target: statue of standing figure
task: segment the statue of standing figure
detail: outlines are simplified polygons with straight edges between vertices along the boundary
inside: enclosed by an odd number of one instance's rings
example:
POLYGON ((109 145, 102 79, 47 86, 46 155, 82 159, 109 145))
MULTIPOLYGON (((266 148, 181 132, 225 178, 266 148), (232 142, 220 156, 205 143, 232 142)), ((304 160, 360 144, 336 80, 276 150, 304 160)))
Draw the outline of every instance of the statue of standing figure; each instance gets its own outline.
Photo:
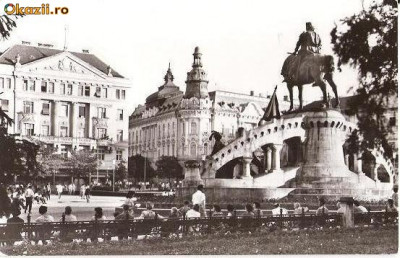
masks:
POLYGON ((285 77, 283 81, 287 83, 291 105, 290 106, 289 111, 293 110, 293 87, 297 85, 299 92, 299 109, 301 110, 303 106, 303 96, 302 98, 303 85, 308 84, 312 84, 321 88, 323 95, 323 100, 326 106, 328 106, 328 101, 327 97, 326 84, 323 80, 326 80, 332 88, 336 98, 335 108, 339 105, 339 101, 337 91, 337 87, 333 80, 332 76, 334 69, 334 61, 332 56, 328 55, 320 55, 321 45, 321 41, 320 36, 316 33, 314 28, 310 22, 306 22, 306 31, 300 34, 295 50, 284 62, 281 73, 285 77))

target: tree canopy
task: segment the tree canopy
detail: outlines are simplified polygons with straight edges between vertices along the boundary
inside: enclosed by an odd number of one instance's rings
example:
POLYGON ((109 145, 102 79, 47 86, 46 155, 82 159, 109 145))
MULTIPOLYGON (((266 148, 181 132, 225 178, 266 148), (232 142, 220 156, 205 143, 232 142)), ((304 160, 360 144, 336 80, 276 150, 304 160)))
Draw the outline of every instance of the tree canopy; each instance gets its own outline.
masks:
POLYGON ((65 165, 66 170, 72 177, 79 178, 89 177, 89 175, 95 171, 96 171, 97 167, 97 159, 96 154, 92 152, 89 150, 81 150, 77 151, 72 151, 71 153, 65 160, 64 167, 65 165))
POLYGON ((163 178, 174 179, 178 180, 183 178, 183 169, 179 163, 176 157, 170 156, 161 156, 156 162, 157 169, 156 172, 157 173, 158 177, 163 178))
POLYGON ((146 163, 146 181, 154 176, 155 174, 154 168, 152 167, 150 162, 149 159, 142 157, 144 156, 138 155, 133 156, 129 157, 128 162, 128 173, 129 177, 133 177, 137 180, 142 180, 144 179, 145 161, 146 163))
POLYGON ((352 135, 351 140, 357 143, 350 144, 355 149, 375 148, 382 145, 389 157, 393 151, 388 143, 387 136, 391 129, 388 125, 387 120, 384 115, 390 103, 391 99, 397 101, 398 92, 398 83, 397 79, 398 67, 398 3, 394 0, 382 0, 380 1, 374 1, 368 8, 363 10, 359 13, 341 20, 341 25, 335 26, 331 33, 333 50, 339 57, 338 63, 339 69, 342 64, 347 64, 357 69, 359 73, 359 86, 357 90, 359 97, 352 105, 355 114, 358 114, 359 122, 359 135, 352 135))

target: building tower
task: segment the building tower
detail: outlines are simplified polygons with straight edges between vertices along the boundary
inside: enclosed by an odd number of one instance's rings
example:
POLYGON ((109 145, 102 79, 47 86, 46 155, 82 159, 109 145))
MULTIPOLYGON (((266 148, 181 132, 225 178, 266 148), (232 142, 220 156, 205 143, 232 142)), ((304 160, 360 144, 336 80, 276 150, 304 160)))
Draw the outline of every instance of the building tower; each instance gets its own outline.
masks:
POLYGON ((191 71, 187 73, 186 90, 184 98, 189 99, 195 97, 199 99, 203 99, 208 97, 208 84, 207 75, 205 71, 203 70, 202 66, 201 55, 199 47, 196 47, 194 53, 193 52, 194 59, 191 71))

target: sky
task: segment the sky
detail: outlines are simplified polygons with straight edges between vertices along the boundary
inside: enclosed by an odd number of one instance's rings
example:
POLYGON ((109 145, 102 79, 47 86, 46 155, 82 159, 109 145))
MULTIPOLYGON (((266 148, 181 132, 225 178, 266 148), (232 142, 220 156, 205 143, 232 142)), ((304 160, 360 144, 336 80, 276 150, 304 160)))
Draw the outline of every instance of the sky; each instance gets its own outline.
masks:
MULTIPOLYGON (((194 47, 199 46, 203 56, 203 67, 208 74, 209 83, 208 87, 209 91, 222 90, 248 94, 251 90, 256 93, 271 94, 275 85, 278 85, 278 97, 289 94, 280 74, 281 66, 288 53, 294 50, 299 34, 305 30, 305 23, 311 21, 322 39, 322 54, 333 54, 330 42, 330 32, 335 24, 340 24, 340 19, 350 16, 362 10, 363 0, 294 0, 278 1, 256 0, 148 0, 144 1, 100 0, 61 0, 53 1, 21 0, 17 2, 5 1, 22 6, 39 6, 43 3, 50 3, 50 9, 57 7, 67 7, 70 12, 66 15, 29 15, 17 20, 17 28, 8 40, 0 42, 0 52, 13 45, 24 41, 53 44, 56 48, 62 49, 65 41, 65 26, 69 27, 66 39, 68 50, 80 52, 84 49, 88 49, 125 77, 130 79, 132 87, 128 95, 129 102, 128 111, 131 112, 139 104, 143 104, 146 97, 163 84, 163 78, 170 62, 176 85, 185 90, 186 73, 191 70, 194 47)), ((357 86, 357 71, 345 66, 342 72, 337 71, 334 77, 340 96, 350 95, 349 89, 357 86)), ((322 99, 322 93, 316 87, 306 86, 304 93, 307 101, 322 99)))

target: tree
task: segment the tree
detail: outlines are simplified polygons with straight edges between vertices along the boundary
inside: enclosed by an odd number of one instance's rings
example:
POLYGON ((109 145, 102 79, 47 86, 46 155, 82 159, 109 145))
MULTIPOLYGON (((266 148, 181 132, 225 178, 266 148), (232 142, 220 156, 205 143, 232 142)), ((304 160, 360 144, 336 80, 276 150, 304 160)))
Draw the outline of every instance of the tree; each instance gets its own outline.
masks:
POLYGON ((179 181, 179 179, 183 179, 183 169, 179 163, 176 157, 170 156, 162 156, 158 159, 156 163, 157 169, 157 175, 161 178, 168 178, 169 182, 170 182, 172 177, 173 178, 177 180, 175 181, 179 181))
POLYGON ((128 162, 128 173, 129 177, 133 177, 137 180, 144 180, 144 176, 145 166, 146 168, 146 180, 153 177, 155 173, 154 169, 151 165, 150 160, 140 155, 136 155, 134 156, 129 157, 128 162), (145 163, 146 161, 146 166, 144 165, 145 163))
POLYGON ((0 16, 0 32, 1 36, 3 39, 7 39, 10 37, 10 33, 13 29, 17 27, 15 20, 24 16, 25 15, 12 15, 14 16, 8 15, 4 15, 0 16), (12 17, 14 18, 11 18, 12 17))
POLYGON ((65 160, 62 155, 56 153, 54 147, 50 146, 48 146, 44 143, 40 143, 39 151, 38 154, 37 158, 39 166, 39 170, 43 175, 47 175, 48 176, 52 174, 55 175, 55 173, 59 171, 63 166, 65 160))
POLYGON ((126 162, 123 160, 121 160, 118 164, 116 169, 115 172, 115 181, 122 181, 126 179, 127 177, 128 172, 126 166, 126 162))
POLYGON ((89 150, 80 150, 78 151, 72 151, 70 156, 65 159, 65 165, 67 169, 65 170, 74 178, 82 178, 89 177, 97 168, 97 159, 96 154, 92 152, 89 150))
POLYGON ((369 8, 359 13, 341 20, 341 26, 335 26, 331 33, 332 38, 333 50, 339 57, 338 65, 339 69, 342 64, 348 64, 358 70, 359 74, 359 88, 356 90, 359 96, 353 105, 354 114, 358 114, 358 124, 359 130, 358 135, 353 135, 350 140, 355 151, 362 149, 372 149, 381 146, 385 149, 386 155, 390 156, 392 152, 391 147, 388 143, 387 136, 390 131, 383 115, 389 102, 391 96, 397 99, 398 93, 397 77, 398 69, 398 20, 398 3, 394 0, 384 0, 377 2, 373 2, 369 8))

